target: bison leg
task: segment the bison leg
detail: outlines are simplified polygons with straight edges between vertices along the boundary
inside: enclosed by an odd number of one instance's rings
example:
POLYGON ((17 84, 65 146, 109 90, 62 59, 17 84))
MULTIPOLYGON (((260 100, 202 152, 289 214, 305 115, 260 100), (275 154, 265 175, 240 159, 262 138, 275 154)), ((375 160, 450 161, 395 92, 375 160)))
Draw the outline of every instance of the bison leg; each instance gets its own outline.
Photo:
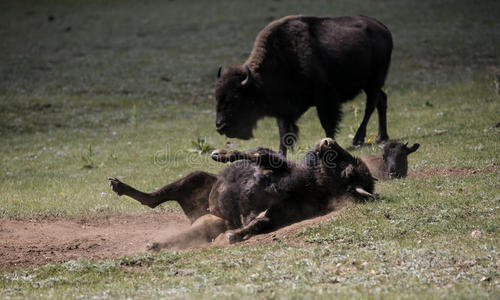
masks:
POLYGON ((219 162, 233 162, 237 160, 248 160, 253 162, 265 169, 271 169, 275 170, 278 169, 289 168, 289 163, 287 159, 282 155, 270 149, 266 148, 259 148, 261 147, 249 150, 243 152, 236 150, 229 150, 221 149, 213 151, 211 155, 212 159, 219 162))
POLYGON ((217 149, 218 150, 214 150, 211 154, 211 158, 216 161, 224 163, 237 161, 238 160, 251 160, 251 154, 248 152, 252 150, 242 152, 237 150, 217 149))
POLYGON ((292 148, 296 143, 298 138, 298 134, 299 130, 294 121, 287 120, 283 119, 278 119, 277 121, 279 129, 280 141, 279 152, 286 158, 287 150, 288 148, 292 148))
POLYGON ((338 125, 341 119, 341 114, 342 114, 340 106, 336 98, 332 101, 324 101, 319 103, 316 108, 317 110, 317 114, 320 120, 320 122, 325 132, 325 136, 333 139, 335 135, 338 125))
POLYGON ((377 106, 377 110, 379 118, 379 130, 376 142, 378 142, 389 140, 389 138, 387 132, 386 109, 387 111, 387 95, 381 88, 379 91, 379 98, 377 106))
POLYGON ((213 241, 216 237, 228 229, 228 223, 223 219, 211 214, 205 214, 199 218, 186 230, 177 234, 166 241, 162 242, 152 243, 147 246, 148 250, 152 250, 155 251, 166 248, 183 248, 199 246, 199 245, 213 241))
POLYGON ((378 103, 380 88, 375 89, 365 90, 365 92, 367 95, 367 99, 364 117, 356 133, 352 143, 356 147, 361 146, 364 142, 366 134, 366 128, 369 120, 372 114, 378 103))
POLYGON ((248 237, 257 234, 261 233, 268 229, 272 228, 274 226, 271 215, 272 209, 267 210, 262 212, 254 219, 245 226, 243 228, 230 231, 225 234, 230 244, 242 241, 246 236, 248 237))
POLYGON ((207 214, 209 195, 213 185, 217 179, 216 175, 200 171, 195 171, 185 177, 167 185, 154 192, 150 193, 142 192, 122 182, 115 178, 109 178, 109 182, 112 190, 120 196, 126 195, 138 201, 142 204, 153 208, 169 200, 176 200, 180 205, 186 215, 192 222, 201 216, 207 214))

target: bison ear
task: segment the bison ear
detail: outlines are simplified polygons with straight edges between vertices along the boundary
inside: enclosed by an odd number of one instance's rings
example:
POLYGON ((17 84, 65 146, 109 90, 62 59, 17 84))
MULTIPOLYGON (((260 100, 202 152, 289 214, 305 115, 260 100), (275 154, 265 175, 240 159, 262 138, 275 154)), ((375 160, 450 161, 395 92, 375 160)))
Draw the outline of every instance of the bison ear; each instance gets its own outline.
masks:
POLYGON ((407 154, 410 154, 414 152, 418 149, 420 145, 417 143, 414 144, 406 150, 407 154))
POLYGON ((222 66, 220 66, 218 70, 217 77, 218 80, 221 76, 222 70, 222 66))
POLYGON ((248 66, 246 65, 244 65, 246 73, 246 77, 241 83, 242 86, 246 86, 250 83, 251 79, 251 72, 248 66))

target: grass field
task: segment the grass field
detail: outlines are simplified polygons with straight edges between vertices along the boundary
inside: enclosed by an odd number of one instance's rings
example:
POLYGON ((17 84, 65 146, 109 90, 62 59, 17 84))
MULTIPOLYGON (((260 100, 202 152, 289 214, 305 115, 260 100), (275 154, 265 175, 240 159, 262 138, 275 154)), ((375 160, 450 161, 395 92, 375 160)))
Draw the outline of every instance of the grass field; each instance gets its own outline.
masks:
MULTIPOLYGON (((388 127, 390 138, 422 144, 420 149, 410 156, 410 170, 457 168, 484 168, 500 162, 500 89, 500 1, 483 1, 282 1, 67 1, 55 1, 1 1, 0 10, 0 218, 25 220, 147 212, 139 203, 112 196, 105 178, 115 175, 143 190, 152 190, 198 169, 215 172, 223 168, 204 155, 189 151, 198 137, 204 137, 213 148, 222 148, 228 140, 215 132, 214 82, 218 66, 243 63, 250 51, 256 34, 271 20, 290 14, 333 15, 370 15, 380 20, 392 30, 395 45, 390 73, 385 87, 389 96, 388 127)), ((491 172, 482 172, 469 176, 426 176, 380 183, 375 190, 380 196, 377 201, 350 206, 328 222, 306 229, 295 237, 299 244, 280 242, 259 246, 235 246, 153 254, 105 260, 80 260, 38 267, 0 270, 0 298, 129 298, 256 298, 500 298, 500 174, 497 167, 491 172), (473 230, 482 232, 479 237, 471 237, 473 230)), ((290 156, 296 159, 324 135, 314 110, 309 110, 299 121, 301 132, 298 150, 290 156)), ((277 148, 279 139, 274 119, 262 119, 252 141, 230 140, 243 149, 259 146, 277 148)), ((363 95, 344 106, 344 116, 337 140, 342 146, 349 146, 356 121, 353 108, 364 109, 363 95)), ((376 145, 352 151, 356 155, 377 153, 376 145)), ((167 203, 156 209, 181 212, 177 204, 167 203)), ((367 132, 376 134, 377 116, 373 116, 367 132)))

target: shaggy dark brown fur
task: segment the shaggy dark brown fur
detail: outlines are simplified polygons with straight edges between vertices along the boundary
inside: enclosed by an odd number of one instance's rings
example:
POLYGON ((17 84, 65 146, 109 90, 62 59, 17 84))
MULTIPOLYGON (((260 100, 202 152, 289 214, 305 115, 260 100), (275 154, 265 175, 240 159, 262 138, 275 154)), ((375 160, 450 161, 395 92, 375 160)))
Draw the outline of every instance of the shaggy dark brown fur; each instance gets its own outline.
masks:
POLYGON ((379 133, 378 140, 388 140, 386 125, 387 96, 381 89, 383 85, 388 71, 392 49, 392 37, 388 29, 377 20, 365 16, 351 17, 323 17, 289 16, 270 23, 258 35, 251 53, 244 65, 229 67, 219 72, 216 84, 216 127, 219 133, 232 137, 247 139, 251 138, 258 119, 268 115, 277 118, 280 136, 280 152, 286 156, 287 147, 292 147, 297 138, 298 128, 295 123, 308 108, 315 106, 321 123, 327 137, 333 137, 341 117, 341 104, 352 99, 361 91, 365 91, 367 98, 365 116, 353 140, 354 145, 362 145, 366 132, 366 127, 373 110, 377 108, 379 116, 379 133))

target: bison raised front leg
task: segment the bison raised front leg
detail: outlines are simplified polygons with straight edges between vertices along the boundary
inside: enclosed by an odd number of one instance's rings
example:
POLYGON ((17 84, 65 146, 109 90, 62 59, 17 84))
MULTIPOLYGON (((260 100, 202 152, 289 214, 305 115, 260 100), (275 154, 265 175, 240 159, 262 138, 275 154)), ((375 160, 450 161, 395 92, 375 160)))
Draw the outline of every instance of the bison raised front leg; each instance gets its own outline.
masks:
POLYGON ((211 158, 216 161, 219 162, 223 163, 232 162, 239 160, 249 159, 247 153, 236 150, 218 149, 214 150, 211 154, 211 158))
POLYGON ((239 160, 248 160, 254 163, 265 169, 275 170, 280 169, 285 169, 290 167, 290 163, 283 155, 272 150, 271 149, 259 147, 260 148, 251 149, 243 152, 236 150, 217 149, 212 152, 211 157, 213 160, 224 163, 229 162, 233 162, 239 160))
POLYGON ((155 191, 150 193, 146 193, 138 190, 126 184, 115 178, 108 178, 112 190, 120 196, 125 195, 130 197, 138 201, 142 204, 154 208, 162 203, 172 200, 177 201, 180 205, 187 217, 193 222, 198 218, 206 214, 208 207, 208 198, 213 185, 217 179, 216 175, 200 171, 195 171, 186 176, 155 191))

